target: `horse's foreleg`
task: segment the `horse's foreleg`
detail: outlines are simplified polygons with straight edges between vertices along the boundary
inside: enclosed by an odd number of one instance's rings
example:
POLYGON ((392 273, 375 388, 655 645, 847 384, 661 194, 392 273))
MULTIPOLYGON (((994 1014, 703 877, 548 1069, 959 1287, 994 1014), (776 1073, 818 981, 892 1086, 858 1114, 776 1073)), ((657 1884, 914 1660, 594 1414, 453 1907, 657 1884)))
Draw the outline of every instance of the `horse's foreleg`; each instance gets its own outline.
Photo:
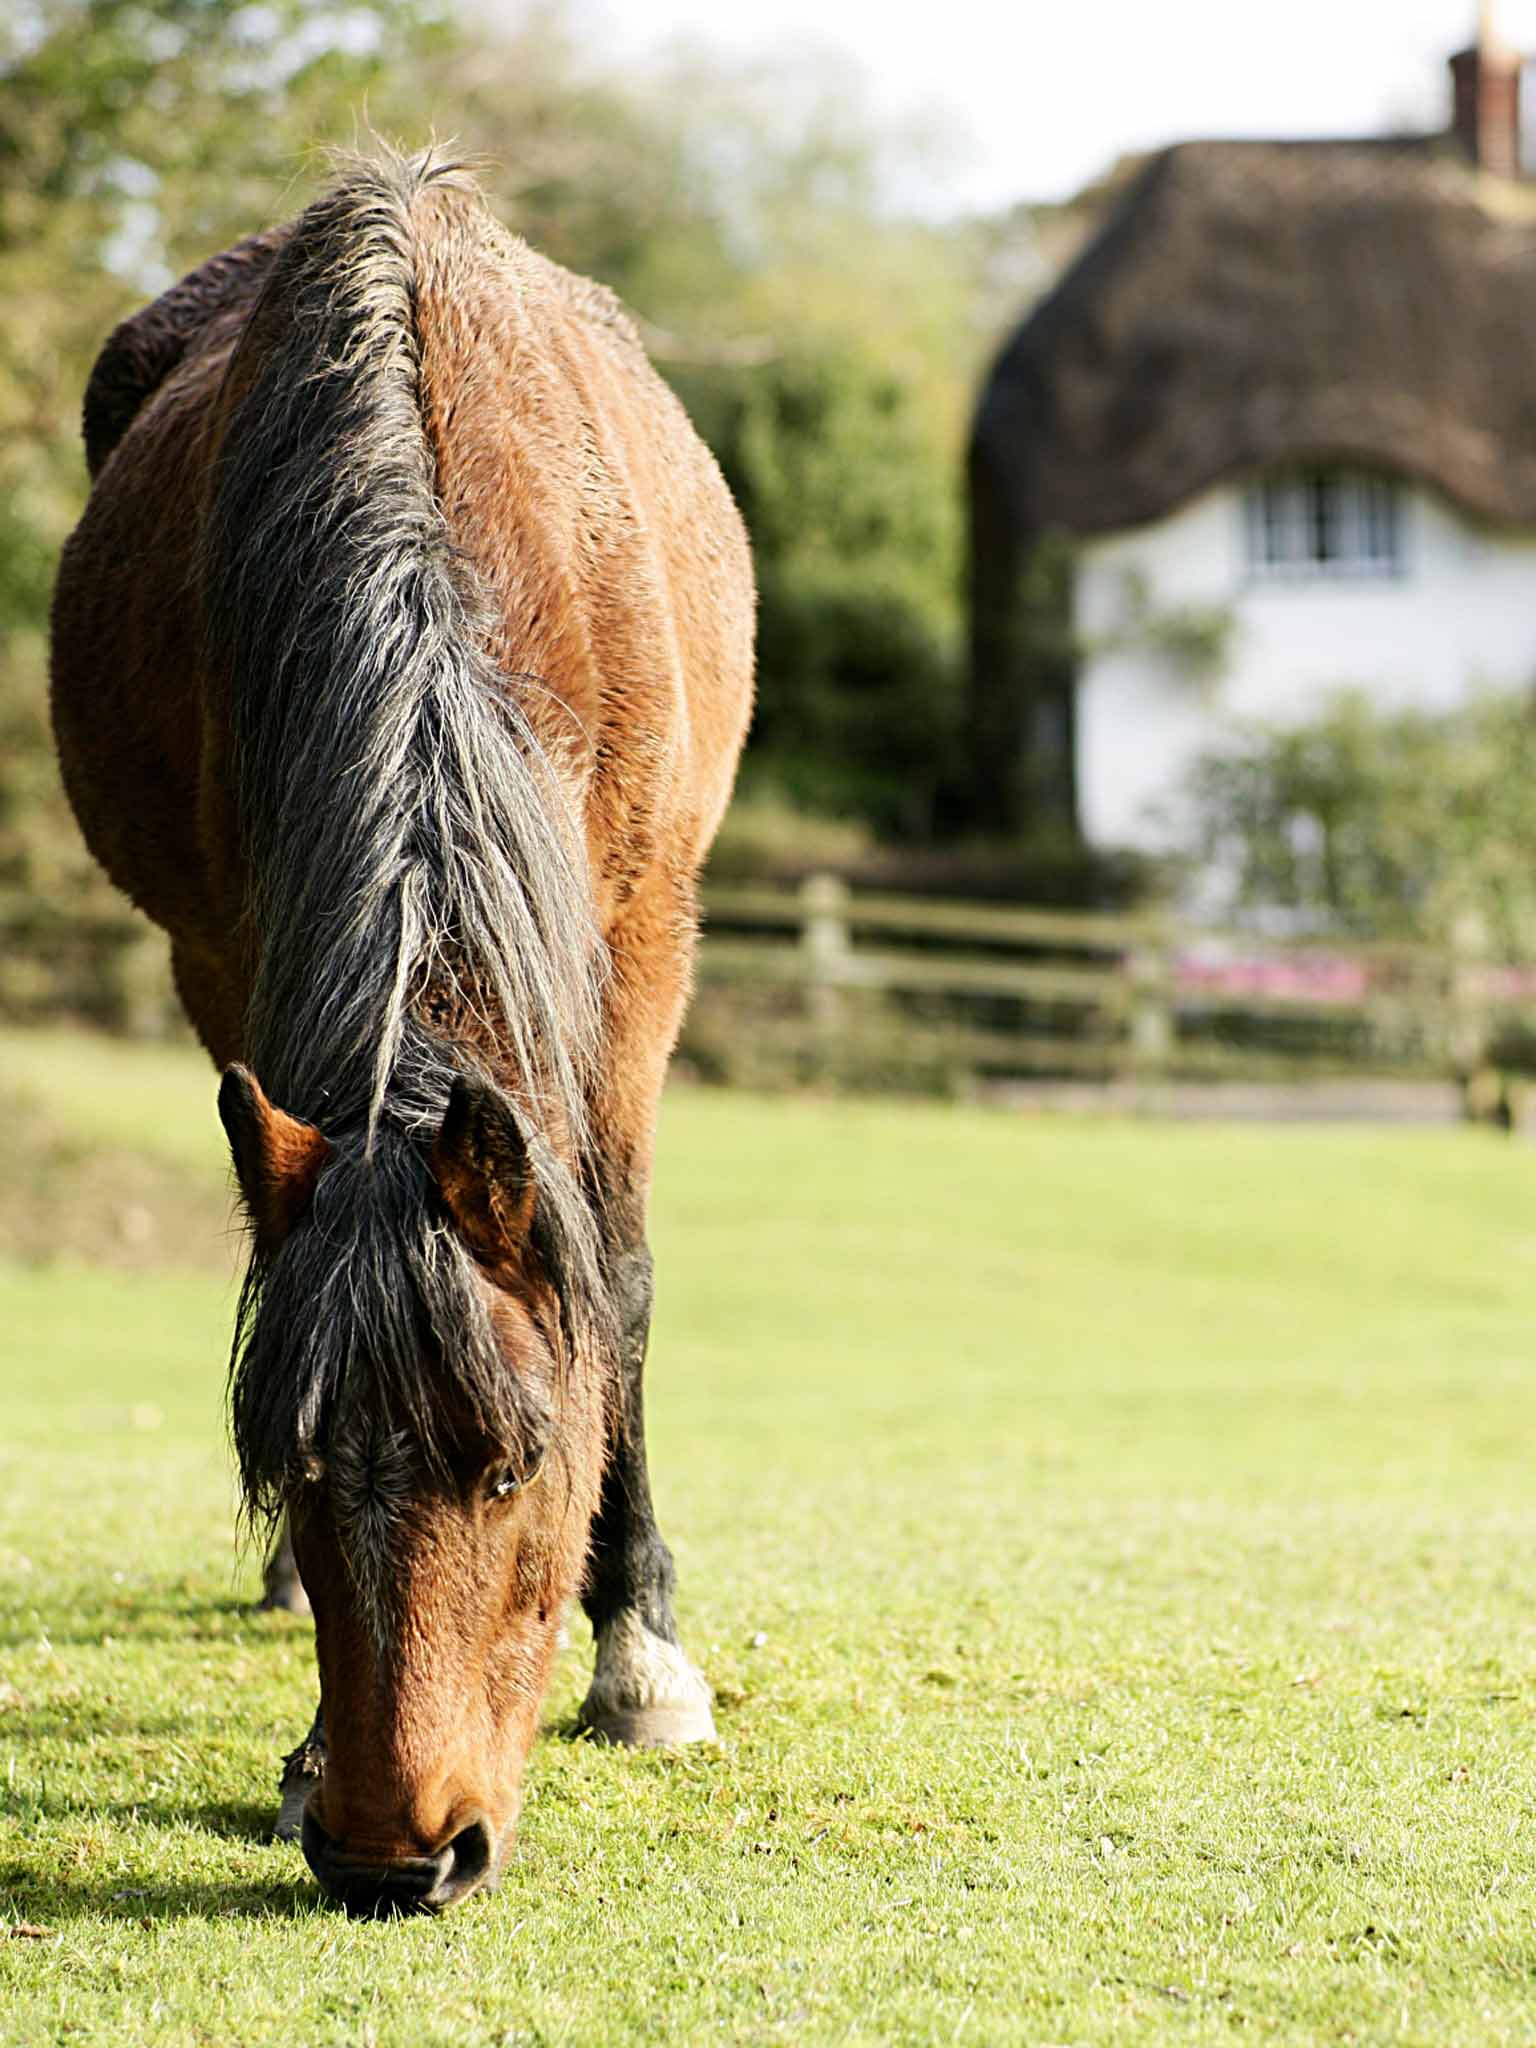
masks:
MULTIPOLYGON (((322 1719, 318 1708, 311 1729, 298 1746, 284 1758, 279 1794, 279 1809, 274 1826, 274 1838, 282 1843, 300 1840, 306 1800, 323 1773, 325 1746, 322 1719)), ((285 1512, 265 1566, 263 1608, 274 1608, 305 1615, 312 1612, 294 1554, 289 1516, 285 1512)))
POLYGON ((651 1257, 643 1242, 616 1255, 611 1269, 622 1325, 621 1373, 583 1603, 596 1637, 595 1670, 580 1716, 583 1725, 606 1740, 644 1748, 715 1739, 710 1687, 681 1649, 672 1609, 675 1567, 658 1530, 651 1498, 644 1437, 643 1376, 652 1300, 651 1257))
POLYGON ((311 1606, 296 1561, 288 1518, 285 1513, 264 1568, 264 1590, 260 1608, 276 1609, 307 1616, 311 1613, 311 1606))
POLYGON ((280 1785, 280 1806, 274 1829, 274 1839, 283 1842, 298 1841, 301 1836, 304 1811, 309 1795, 322 1778, 325 1760, 325 1741, 321 1710, 317 1710, 311 1729, 299 1746, 285 1758, 280 1785))
POLYGON ((657 1106, 686 999, 695 915, 692 877, 669 873, 636 894, 609 940, 614 970, 607 987, 602 1089, 594 1109, 602 1171, 601 1199, 610 1275, 620 1322, 621 1353, 601 1492, 583 1601, 597 1640, 594 1675, 580 1714, 585 1726, 613 1742, 654 1747, 715 1738, 710 1690, 679 1644, 672 1608, 674 1562, 658 1531, 650 1492, 644 1432, 643 1380, 652 1301, 652 1263, 645 1241, 645 1216, 657 1106))

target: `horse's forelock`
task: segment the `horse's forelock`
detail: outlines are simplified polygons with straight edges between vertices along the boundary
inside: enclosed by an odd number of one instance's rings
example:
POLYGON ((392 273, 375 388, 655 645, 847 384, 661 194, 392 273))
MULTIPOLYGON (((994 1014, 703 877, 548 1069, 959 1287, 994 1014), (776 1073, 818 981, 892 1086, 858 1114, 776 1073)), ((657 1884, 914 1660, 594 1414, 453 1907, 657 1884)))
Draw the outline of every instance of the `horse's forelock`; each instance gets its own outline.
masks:
POLYGON ((533 1277, 542 1295, 558 1304, 558 1326, 548 1329, 557 1371, 552 1402, 502 1351, 489 1307, 489 1285, 435 1198, 419 1142, 389 1121, 372 1148, 340 1144, 317 1186, 311 1212, 279 1248, 254 1251, 241 1298, 232 1386, 233 1442, 248 1510, 254 1517, 274 1517, 316 1468, 334 1479, 337 1452, 354 1476, 342 1492, 356 1497, 368 1446, 391 1444, 425 1487, 445 1485, 463 1432, 517 1464, 552 1431, 558 1439, 565 1382, 574 1361, 602 1373, 615 1352, 600 1241, 584 1192, 551 1153, 541 1160, 533 1277))

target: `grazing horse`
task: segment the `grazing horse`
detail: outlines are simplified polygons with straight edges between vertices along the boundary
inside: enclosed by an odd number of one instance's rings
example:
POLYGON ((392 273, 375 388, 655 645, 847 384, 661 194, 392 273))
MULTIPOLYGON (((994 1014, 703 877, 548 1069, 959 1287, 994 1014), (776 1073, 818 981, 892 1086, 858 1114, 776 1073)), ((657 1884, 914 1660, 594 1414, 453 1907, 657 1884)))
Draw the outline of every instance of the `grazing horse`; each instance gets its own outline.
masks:
POLYGON ((579 1592, 597 1637, 584 1724, 613 1741, 658 1745, 711 1737, 711 1694, 677 1642, 671 1558, 656 1529, 646 1468, 640 1384, 653 1289, 644 1228, 658 1097, 690 983, 698 871, 726 803, 750 707, 753 588, 745 534, 721 477, 612 296, 543 259, 498 226, 459 167, 386 155, 356 162, 297 220, 217 256, 113 333, 84 401, 92 496, 63 556, 53 620, 53 716, 66 785, 88 842, 108 872, 170 935, 179 995, 223 1077, 218 1100, 251 1233, 231 1370, 232 1432, 247 1513, 287 1521, 315 1619, 321 1707, 284 1776, 284 1808, 323 1887, 357 1913, 443 1909, 494 1876, 505 1852, 567 1602, 579 1592))

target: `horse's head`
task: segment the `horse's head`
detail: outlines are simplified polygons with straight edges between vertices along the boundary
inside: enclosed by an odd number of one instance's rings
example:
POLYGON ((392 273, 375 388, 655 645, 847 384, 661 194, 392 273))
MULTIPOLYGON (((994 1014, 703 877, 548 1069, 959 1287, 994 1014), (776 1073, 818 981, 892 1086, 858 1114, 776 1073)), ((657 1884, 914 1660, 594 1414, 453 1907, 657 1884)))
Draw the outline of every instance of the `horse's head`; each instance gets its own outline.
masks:
POLYGON ((584 1341, 581 1300, 602 1296, 586 1205, 558 1160, 532 1148, 506 1098, 488 1083, 457 1081, 437 1132, 384 1131, 372 1147, 328 1137, 271 1105, 248 1072, 231 1069, 219 1100, 256 1241, 233 1391, 236 1447, 251 1504, 290 1513, 296 1557, 314 1609, 326 1759, 304 1819, 303 1847, 321 1884, 357 1912, 444 1908, 494 1876, 510 1835, 565 1605, 580 1584, 603 1456, 605 1343, 584 1341))

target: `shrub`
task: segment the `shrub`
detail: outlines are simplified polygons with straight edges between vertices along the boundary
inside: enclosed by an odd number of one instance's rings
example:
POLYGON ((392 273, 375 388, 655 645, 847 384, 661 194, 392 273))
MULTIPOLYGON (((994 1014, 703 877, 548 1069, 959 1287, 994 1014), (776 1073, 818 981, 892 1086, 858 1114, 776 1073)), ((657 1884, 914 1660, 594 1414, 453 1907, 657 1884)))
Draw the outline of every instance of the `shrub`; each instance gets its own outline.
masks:
POLYGON ((1527 692, 1485 695, 1448 712, 1379 710, 1360 692, 1341 693, 1320 717, 1304 725, 1256 727, 1239 745, 1205 757, 1191 776, 1189 852, 1224 889, 1233 911, 1282 914, 1300 927, 1363 937, 1416 938, 1443 943, 1471 928, 1491 950, 1508 958, 1536 958, 1536 697, 1527 692))

